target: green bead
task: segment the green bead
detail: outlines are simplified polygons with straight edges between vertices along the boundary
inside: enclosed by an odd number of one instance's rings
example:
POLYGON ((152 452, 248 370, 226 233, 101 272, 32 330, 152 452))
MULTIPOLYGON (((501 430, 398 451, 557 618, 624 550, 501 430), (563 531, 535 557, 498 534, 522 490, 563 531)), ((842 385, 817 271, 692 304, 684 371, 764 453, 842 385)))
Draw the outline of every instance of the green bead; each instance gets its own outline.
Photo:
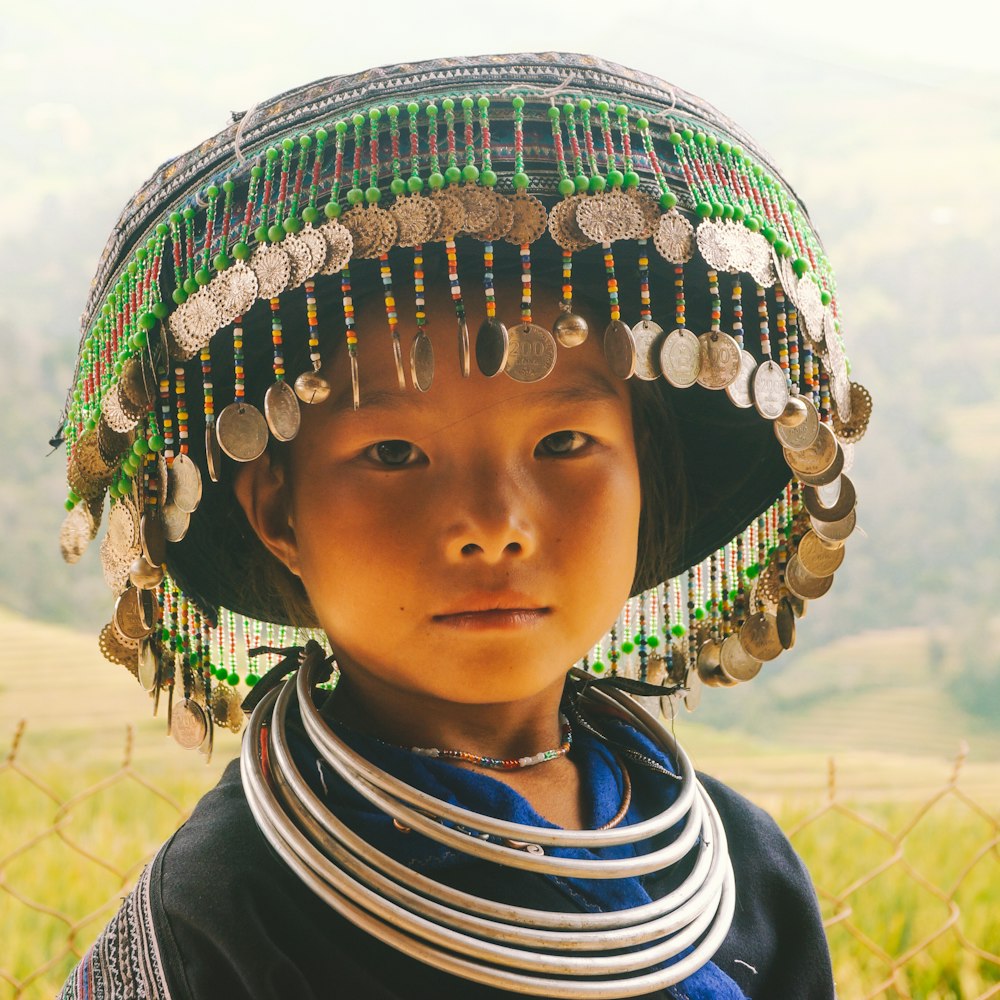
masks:
POLYGON ((635 648, 634 644, 630 641, 627 640, 622 642, 621 647, 622 652, 626 654, 633 652, 635 648))
POLYGON ((155 433, 150 436, 148 443, 151 451, 156 452, 162 451, 165 445, 164 438, 159 433, 155 433))
POLYGON ((591 101, 587 98, 581 98, 578 103, 579 106, 582 111, 589 111, 592 106, 591 101))
POLYGON ((734 216, 734 210, 733 206, 728 204, 723 204, 722 215, 723 219, 728 220, 732 220, 734 216))
POLYGON ((139 350, 146 346, 147 340, 147 332, 139 329, 131 339, 130 343, 135 350, 139 350))
POLYGON ((589 190, 593 193, 598 193, 604 190, 606 183, 604 178, 599 175, 593 175, 589 181, 589 190))
POLYGON ((597 109, 600 114, 608 113, 610 107, 607 101, 602 100, 597 103, 597 109))
POLYGON ((319 219, 319 210, 313 206, 307 206, 302 210, 301 217, 303 222, 309 224, 315 224, 319 219))
POLYGON ((376 204, 381 200, 382 194, 381 190, 375 186, 371 186, 365 190, 364 195, 366 201, 370 204, 376 204))
POLYGON ((757 215, 748 215, 745 221, 745 225, 753 232, 760 232, 763 226, 762 221, 757 215))
POLYGON ((392 120, 398 118, 399 112, 398 106, 394 105, 390 105, 387 109, 387 113, 392 120))
POLYGON ((222 186, 223 191, 227 194, 233 193, 235 189, 235 183, 231 180, 226 180, 222 186))
POLYGON ((268 234, 267 226, 261 225, 256 228, 254 232, 254 237, 257 243, 260 244, 267 242, 268 234))
POLYGON ((115 362, 113 366, 113 370, 116 375, 120 375, 122 370, 122 363, 120 360, 115 362))
POLYGON ((526 190, 530 182, 528 175, 522 171, 514 173, 512 180, 514 187, 519 190, 526 190))
POLYGON ((693 139, 695 134, 693 130, 689 128, 684 128, 681 132, 681 136, 685 142, 689 142, 693 139))
POLYGON ((448 166, 445 171, 445 178, 449 184, 456 184, 461 180, 462 174, 461 170, 456 166, 448 166))
POLYGON ((801 278, 810 270, 810 264, 805 258, 799 257, 792 262, 792 267, 797 276, 801 278))
POLYGON ((121 495, 116 482, 112 482, 109 487, 108 491, 110 495, 114 499, 118 499, 121 495))
POLYGON ((682 144, 684 140, 682 134, 675 131, 672 131, 669 136, 670 143, 676 147, 682 144))
POLYGON ((653 635, 648 637, 647 641, 647 645, 651 648, 657 648, 660 643, 659 637, 653 635))
POLYGON ((381 116, 381 112, 378 108, 374 108, 369 111, 369 118, 372 123, 376 123, 380 120, 381 116))
POLYGON ((193 220, 195 213, 194 209, 190 208, 185 208, 182 212, 182 216, 185 221, 189 221, 193 220))
POLYGON ((187 294, 182 287, 177 287, 172 294, 172 298, 177 305, 183 304, 187 299, 187 294))
POLYGON ((639 174, 634 171, 626 171, 624 174, 624 187, 627 189, 633 189, 638 187, 640 180, 639 174))
POLYGON ((552 105, 548 110, 547 114, 550 120, 554 120, 559 118, 560 112, 558 108, 552 105))
POLYGON ((572 179, 568 177, 560 179, 558 186, 559 193, 565 196, 572 195, 575 191, 575 185, 572 179))
POLYGON ((234 671, 228 674, 227 681, 231 686, 235 686, 239 684, 239 675, 234 671))
POLYGON ((454 101, 450 98, 446 98, 442 100, 442 108, 446 111, 450 111, 454 109, 454 101))
POLYGON ((774 244, 778 238, 778 234, 776 229, 769 225, 764 225, 761 231, 762 234, 769 244, 774 244))
POLYGON ((774 245, 777 253, 783 257, 789 257, 794 252, 791 244, 783 240, 777 240, 774 245))
POLYGON ((270 226, 267 232, 267 237, 270 242, 275 243, 281 242, 285 236, 285 232, 282 225, 275 223, 270 226))
POLYGON ((467 164, 461 171, 463 180, 469 183, 474 183, 478 180, 480 172, 477 167, 471 164, 467 164))
POLYGON ((169 227, 163 223, 158 223, 155 230, 157 236, 163 237, 169 233, 169 227))
POLYGON ((398 197, 405 193, 407 187, 406 182, 400 177, 394 177, 390 183, 390 191, 393 195, 398 197))
POLYGON ((461 105, 464 110, 471 110, 474 106, 474 100, 470 97, 466 97, 462 99, 461 105))
POLYGON ((86 429, 90 430, 94 430, 97 426, 97 422, 95 418, 91 417, 86 420, 86 429))
POLYGON ((695 609, 694 616, 696 620, 702 620, 705 616, 705 612, 703 608, 700 607, 695 609))
POLYGON ((324 128, 321 127, 316 130, 315 138, 318 143, 325 143, 328 138, 328 131, 324 128))
POLYGON ((732 146, 732 154, 736 159, 741 161, 745 158, 745 154, 743 148, 738 144, 732 146))
POLYGON ((488 188, 493 188, 497 182, 497 174, 492 169, 484 169, 480 174, 480 181, 482 185, 488 188))
POLYGON ((746 212, 744 208, 738 204, 733 207, 733 217, 736 222, 743 222, 746 218, 746 212))
POLYGON ((577 193, 586 193, 589 189, 590 180, 588 176, 581 173, 574 176, 574 186, 577 193))
POLYGON ((239 241, 233 247, 233 253, 236 259, 245 261, 245 260, 249 259, 251 252, 247 242, 239 241))
POLYGON ((140 457, 144 456, 149 453, 150 450, 147 442, 144 438, 140 437, 135 440, 132 446, 132 450, 134 454, 140 457))
POLYGON ((424 182, 419 176, 411 176, 406 183, 408 190, 412 193, 418 193, 423 190, 424 182))
POLYGON ((68 511, 72 511, 76 505, 75 501, 72 498, 68 497, 64 502, 64 508, 68 511))
POLYGON ((712 202, 712 218, 722 218, 725 206, 721 201, 716 200, 712 202))
POLYGON ((231 262, 230 258, 226 253, 220 252, 213 258, 213 265, 218 273, 225 270, 230 266, 231 262))
POLYGON ((639 130, 642 131, 646 130, 649 126, 649 122, 647 118, 643 117, 639 117, 637 120, 636 125, 639 130))
POLYGON ((438 190, 444 187, 445 181, 444 175, 438 171, 431 173, 428 179, 428 183, 432 190, 438 190))
POLYGON ((260 179, 263 175, 263 169, 258 165, 254 165, 251 169, 250 174, 253 179, 260 179))
POLYGON ((290 215, 283 221, 282 226, 283 229, 286 234, 293 234, 299 232, 302 228, 302 223, 301 219, 294 215, 290 215))
POLYGON ((144 248, 139 248, 136 252, 136 258, 139 263, 144 262, 147 256, 147 250, 144 248))
POLYGON ((426 107, 425 113, 429 119, 433 120, 437 117, 438 110, 435 104, 431 103, 426 107))
POLYGON ((661 196, 659 200, 659 207, 665 211, 669 211, 675 207, 677 203, 677 197, 670 191, 666 191, 661 196))
POLYGON ((724 140, 719 143, 719 147, 721 151, 724 155, 728 155, 732 149, 732 145, 728 141, 724 140))
POLYGON ((334 219, 339 217, 342 211, 342 207, 339 203, 330 201, 324 208, 324 214, 329 219, 334 219))
POLYGON ((620 188, 624 181, 624 174, 620 171, 616 169, 612 169, 608 171, 606 182, 613 188, 620 188))
POLYGON ((191 277, 187 277, 184 282, 183 285, 185 292, 190 295, 197 291, 199 287, 196 280, 191 277))
POLYGON ((259 680, 259 676, 254 673, 248 673, 245 678, 245 682, 248 687, 252 687, 256 685, 259 680))
POLYGON ((156 316, 151 312, 145 312, 139 317, 138 322, 139 327, 144 330, 150 330, 154 328, 156 324, 156 316))
POLYGON ((483 96, 478 99, 477 105, 480 109, 484 110, 488 108, 490 103, 488 97, 483 96))
POLYGON ((182 217, 179 212, 173 211, 175 212, 170 213, 169 218, 170 224, 173 226, 177 226, 182 222, 182 217))
POLYGON ((712 205, 708 202, 699 202, 696 206, 695 211, 699 218, 706 219, 712 215, 712 205))
POLYGON ((824 306, 829 305, 832 301, 832 296, 829 291, 825 290, 821 292, 821 301, 824 306))
POLYGON ((515 96, 512 100, 512 107, 516 110, 521 110, 524 106, 524 98, 520 96, 515 96))
POLYGON ((707 143, 708 147, 714 149, 718 144, 718 139, 713 135, 709 135, 707 139, 707 143))
POLYGON ((127 267, 127 271, 129 275, 134 277, 138 270, 138 266, 136 261, 131 261, 127 267))
POLYGON ((359 188, 351 188, 347 194, 347 202, 352 206, 356 206, 360 204, 364 201, 364 191, 359 188))
POLYGON ((707 135, 703 132, 699 131, 694 134, 694 141, 696 145, 704 147, 707 141, 707 135))
POLYGON ((197 270, 195 274, 195 280, 199 286, 206 286, 211 280, 212 276, 210 270, 206 267, 202 267, 197 270))
POLYGON ((347 129, 347 123, 344 121, 338 121, 335 125, 335 130, 337 133, 342 135, 346 133, 347 129))
POLYGON ((352 117, 352 123, 356 126, 363 126, 366 120, 364 115, 360 113, 355 113, 352 117))
POLYGON ((590 664, 590 669, 592 673, 598 674, 602 674, 606 668, 605 664, 602 661, 596 660, 590 664))
POLYGON ((206 189, 206 194, 208 198, 217 198, 219 193, 219 189, 215 184, 209 185, 206 189))
POLYGON ((282 149, 289 152, 293 149, 295 144, 293 138, 287 137, 282 140, 282 149))
POLYGON ((419 109, 419 105, 415 102, 410 102, 407 106, 407 110, 409 114, 414 115, 418 113, 419 109))
POLYGON ((751 564, 746 570, 746 575, 748 579, 754 579, 758 575, 760 571, 760 567, 756 564, 751 564))

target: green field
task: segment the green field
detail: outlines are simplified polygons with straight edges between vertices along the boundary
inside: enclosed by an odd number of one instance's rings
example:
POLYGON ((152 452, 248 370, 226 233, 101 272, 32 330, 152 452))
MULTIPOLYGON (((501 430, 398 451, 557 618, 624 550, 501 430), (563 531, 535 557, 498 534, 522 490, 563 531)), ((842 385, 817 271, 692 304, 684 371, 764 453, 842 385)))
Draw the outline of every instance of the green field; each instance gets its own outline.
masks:
MULTIPOLYGON (((810 867, 827 917, 841 917, 829 930, 841 997, 869 996, 891 976, 892 958, 916 951, 884 997, 975 998, 1000 989, 1000 965, 961 943, 960 934, 983 953, 1000 953, 1000 769, 993 759, 993 740, 953 708, 944 714, 940 700, 920 693, 919 636, 886 635, 855 640, 849 676, 823 699, 814 690, 824 664, 806 663, 786 677, 785 698, 811 712, 771 722, 775 741, 680 719, 676 731, 699 767, 719 776, 774 813, 810 867), (945 795, 924 814, 925 805, 948 784, 954 764, 924 737, 928 712, 940 731, 941 751, 956 750, 963 725, 968 723, 972 752, 961 772, 958 789, 945 795), (895 652, 911 670, 891 705, 869 710, 864 699, 852 706, 852 683, 876 699, 886 687, 886 662, 895 652), (836 750, 837 803, 828 804, 828 750, 836 750), (857 661, 863 648, 879 659, 878 669, 857 661), (957 905, 956 925, 944 930, 951 912, 942 895, 957 905), (884 865, 884 871, 865 885, 865 876, 884 865)), ((0 768, 0 999, 52 996, 75 958, 104 924, 139 867, 238 751, 238 738, 223 733, 211 765, 165 738, 163 720, 144 719, 136 728, 131 768, 121 769, 128 722, 148 714, 149 701, 123 669, 104 662, 92 639, 61 629, 8 616, 0 620, 4 653, 0 665, 0 762, 22 718, 29 721, 13 762, 0 768)))

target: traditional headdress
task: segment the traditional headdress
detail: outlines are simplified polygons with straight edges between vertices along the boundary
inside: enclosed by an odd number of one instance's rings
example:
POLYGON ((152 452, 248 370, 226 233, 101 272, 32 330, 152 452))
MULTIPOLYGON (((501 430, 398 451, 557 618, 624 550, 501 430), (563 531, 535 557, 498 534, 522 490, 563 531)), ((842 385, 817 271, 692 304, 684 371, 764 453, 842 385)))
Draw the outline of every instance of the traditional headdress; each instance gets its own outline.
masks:
POLYGON ((298 430, 300 408, 325 399, 324 353, 351 369, 355 404, 363 406, 365 352, 394 351, 400 388, 426 392, 434 379, 434 336, 425 311, 424 280, 435 257, 448 278, 464 370, 527 382, 546 377, 560 352, 583 342, 589 326, 573 309, 574 276, 597 267, 606 281, 607 328, 596 329, 615 375, 654 383, 668 401, 680 440, 689 514, 680 543, 653 559, 614 629, 581 665, 592 674, 615 674, 670 687, 693 700, 698 680, 723 686, 747 680, 792 643, 805 602, 827 592, 855 524, 855 490, 846 473, 871 411, 870 395, 848 376, 833 272, 801 201, 748 136, 709 105, 660 80, 585 56, 528 54, 403 65, 320 81, 257 106, 225 130, 159 169, 126 206, 104 251, 85 310, 78 366, 59 435, 67 447, 69 494, 61 547, 72 563, 108 518, 100 555, 116 608, 99 641, 105 656, 130 668, 147 690, 171 694, 173 734, 186 746, 206 745, 213 724, 240 727, 236 685, 258 679, 244 648, 287 645, 298 622, 245 584, 260 557, 225 479, 227 463, 255 460, 272 439, 288 442, 298 430), (560 270, 561 312, 545 317, 532 312, 531 273, 544 261, 560 270), (521 303, 497 302, 493 273, 507 254, 523 274, 521 303), (268 348, 270 386, 261 398, 248 398, 245 359, 268 348), (483 296, 487 321, 470 332, 464 305, 472 295, 483 296), (412 309, 418 333, 402 344, 397 316, 412 309), (364 315, 354 313, 360 288, 382 292, 364 315), (233 573, 220 573, 212 554, 227 548, 233 573))

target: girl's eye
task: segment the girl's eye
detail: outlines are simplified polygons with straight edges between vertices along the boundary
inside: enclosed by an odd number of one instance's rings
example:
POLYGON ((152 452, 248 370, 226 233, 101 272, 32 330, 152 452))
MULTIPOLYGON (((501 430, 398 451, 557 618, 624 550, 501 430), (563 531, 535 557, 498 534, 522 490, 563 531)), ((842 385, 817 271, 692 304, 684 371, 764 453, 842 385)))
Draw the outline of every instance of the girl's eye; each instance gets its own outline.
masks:
POLYGON ((537 451, 543 455, 560 456, 572 454, 579 451, 588 445, 592 440, 589 436, 581 432, 569 430, 565 430, 550 434, 543 438, 538 446, 537 451))
POLYGON ((413 464, 421 459, 423 455, 419 448, 409 441, 398 439, 379 442, 368 448, 365 453, 367 457, 377 464, 389 467, 399 467, 413 464))

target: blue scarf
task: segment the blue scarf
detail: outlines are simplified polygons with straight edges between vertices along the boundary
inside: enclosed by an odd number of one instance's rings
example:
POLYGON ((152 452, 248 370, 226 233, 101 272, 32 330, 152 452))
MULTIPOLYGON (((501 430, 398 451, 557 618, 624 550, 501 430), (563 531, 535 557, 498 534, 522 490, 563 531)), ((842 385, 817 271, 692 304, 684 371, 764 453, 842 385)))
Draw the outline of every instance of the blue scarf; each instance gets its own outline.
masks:
MULTIPOLYGON (((556 826, 537 813, 523 796, 486 772, 466 769, 384 743, 335 723, 340 738, 369 761, 407 783, 449 803, 507 821, 552 829, 556 826)), ((317 758, 308 743, 293 739, 293 751, 304 776, 338 816, 371 846, 419 872, 439 878, 467 862, 469 857, 414 832, 405 834, 395 827, 391 818, 373 806, 317 758)), ((571 752, 586 788, 584 823, 590 830, 606 823, 619 811, 624 791, 621 770, 610 748, 601 740, 577 727, 571 752)), ((604 912, 641 906, 652 901, 641 877, 614 879, 587 879, 540 876, 573 902, 573 908, 587 912, 604 912)), ((632 783, 632 802, 622 824, 634 824, 667 807, 678 795, 679 782, 635 763, 628 768, 632 783)), ((712 961, 666 992, 678 1000, 747 1000, 735 982, 712 961)), ((675 774, 675 766, 666 754, 639 732, 621 720, 608 718, 600 724, 606 738, 650 757, 675 774)), ((599 850, 546 848, 555 857, 596 859, 625 858, 647 853, 652 845, 648 842, 604 848, 599 850)), ((670 832, 655 840, 658 846, 677 834, 670 832)))

